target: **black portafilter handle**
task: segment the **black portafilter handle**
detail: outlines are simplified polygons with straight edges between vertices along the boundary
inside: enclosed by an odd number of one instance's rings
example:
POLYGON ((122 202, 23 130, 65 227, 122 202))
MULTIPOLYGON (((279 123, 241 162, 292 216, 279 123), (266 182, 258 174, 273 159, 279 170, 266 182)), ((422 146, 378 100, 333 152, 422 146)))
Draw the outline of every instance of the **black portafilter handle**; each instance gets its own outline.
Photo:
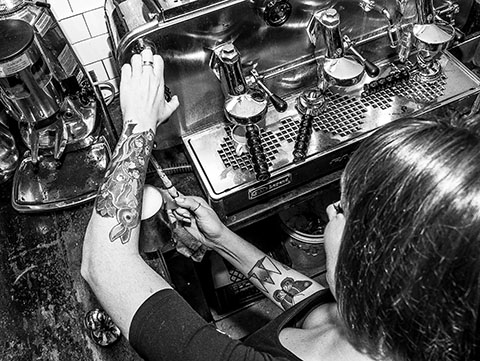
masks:
POLYGON ((266 157, 263 147, 261 139, 260 132, 258 127, 251 123, 246 125, 246 132, 245 134, 249 152, 251 157, 251 159, 256 175, 256 179, 259 181, 265 181, 270 178, 270 174, 266 157))
POLYGON ((310 141, 311 136, 313 127, 313 117, 310 110, 306 110, 308 111, 302 116, 297 135, 294 147, 293 154, 294 157, 293 162, 299 162, 303 161, 306 157, 307 152, 310 141))

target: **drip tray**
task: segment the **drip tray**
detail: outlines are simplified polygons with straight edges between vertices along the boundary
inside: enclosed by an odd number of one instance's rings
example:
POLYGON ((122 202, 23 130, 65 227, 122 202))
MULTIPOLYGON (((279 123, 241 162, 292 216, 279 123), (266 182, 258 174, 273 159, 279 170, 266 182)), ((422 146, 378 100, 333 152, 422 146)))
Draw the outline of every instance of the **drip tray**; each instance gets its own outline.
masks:
POLYGON ((12 205, 18 212, 32 212, 56 210, 80 204, 95 198, 99 186, 103 178, 111 157, 110 147, 104 138, 100 137, 98 142, 88 147, 72 152, 67 152, 60 162, 50 157, 41 157, 37 165, 33 164, 30 157, 25 157, 15 173, 12 193, 12 205))
POLYGON ((295 108, 296 99, 300 92, 287 97, 288 109, 283 113, 276 112, 273 108, 269 108, 265 121, 258 124, 261 130, 262 144, 271 175, 269 180, 262 182, 256 180, 253 165, 248 154, 238 154, 238 144, 231 137, 231 126, 223 119, 213 126, 192 134, 184 136, 183 140, 189 157, 211 204, 220 215, 228 216, 268 199, 268 198, 344 167, 350 155, 370 132, 392 121, 408 116, 418 116, 476 92, 480 84, 480 80, 462 64, 446 51, 440 58, 443 74, 436 82, 426 83, 417 80, 415 66, 411 63, 395 65, 388 62, 378 64, 381 70, 379 77, 374 79, 366 77, 358 84, 347 88, 332 87, 326 94, 327 101, 323 112, 313 120, 313 130, 305 162, 293 163, 293 150, 301 118, 295 108), (402 72, 408 76, 392 82, 392 76, 402 72), (363 89, 367 83, 368 92, 363 89))

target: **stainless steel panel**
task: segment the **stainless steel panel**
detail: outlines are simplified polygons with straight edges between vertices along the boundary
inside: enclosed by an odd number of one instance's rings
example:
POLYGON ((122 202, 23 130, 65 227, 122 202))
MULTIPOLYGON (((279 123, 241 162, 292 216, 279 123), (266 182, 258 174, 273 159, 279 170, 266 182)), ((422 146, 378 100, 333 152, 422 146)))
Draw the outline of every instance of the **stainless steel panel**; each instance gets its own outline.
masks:
MULTIPOLYGON (((438 82, 430 84, 418 81, 415 76, 417 70, 412 66, 409 80, 400 82, 370 95, 362 94, 364 85, 372 81, 365 77, 361 84, 348 88, 330 88, 329 99, 325 111, 314 120, 314 128, 305 162, 299 164, 293 162, 293 148, 300 118, 294 106, 297 93, 287 97, 289 106, 286 113, 279 113, 272 109, 268 112, 266 121, 262 126, 263 143, 270 167, 272 182, 285 182, 279 187, 290 188, 326 173, 335 168, 335 162, 343 161, 342 156, 348 157, 349 146, 362 140, 373 130, 390 122, 406 116, 423 114, 479 90, 480 80, 451 55, 447 53, 440 58, 443 69, 443 76, 438 82), (285 179, 285 174, 291 174, 291 179, 285 179)), ((221 204, 223 214, 229 214, 262 200, 259 194, 262 184, 256 180, 248 155, 236 156, 235 151, 236 144, 232 140, 228 132, 229 124, 224 121, 213 126, 195 133, 184 138, 185 145, 207 195, 212 204, 221 204), (228 203, 231 197, 242 200, 236 204, 228 203)), ((389 62, 382 62, 380 79, 396 70, 391 66, 389 62)))

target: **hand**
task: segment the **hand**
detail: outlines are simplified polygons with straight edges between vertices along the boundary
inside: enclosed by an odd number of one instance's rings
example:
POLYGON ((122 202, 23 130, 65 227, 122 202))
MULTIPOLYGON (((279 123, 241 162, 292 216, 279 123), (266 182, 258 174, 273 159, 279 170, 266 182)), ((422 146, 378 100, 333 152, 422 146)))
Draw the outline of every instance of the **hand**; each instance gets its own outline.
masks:
MULTIPOLYGON (((206 246, 211 249, 213 249, 220 243, 225 233, 228 229, 221 221, 215 212, 206 202, 206 201, 199 197, 187 196, 178 196, 175 200, 180 209, 187 209, 192 215, 190 221, 190 225, 185 228, 196 238, 206 246)), ((173 212, 177 213, 178 209, 173 212)))
POLYGON ((166 121, 177 108, 179 104, 177 96, 173 96, 170 102, 166 102, 164 95, 164 63, 162 58, 158 55, 154 55, 150 49, 144 49, 142 53, 133 55, 131 59, 131 64, 127 64, 123 65, 121 73, 120 94, 120 101, 124 122, 134 123, 138 124, 136 130, 140 130, 151 127, 154 129, 160 124, 166 121))

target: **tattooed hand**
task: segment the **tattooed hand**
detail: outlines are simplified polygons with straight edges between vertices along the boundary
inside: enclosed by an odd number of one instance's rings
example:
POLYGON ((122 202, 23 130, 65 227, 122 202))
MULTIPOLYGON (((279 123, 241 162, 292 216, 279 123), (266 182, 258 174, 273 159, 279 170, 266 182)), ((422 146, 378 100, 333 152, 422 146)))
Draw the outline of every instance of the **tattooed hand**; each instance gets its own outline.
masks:
POLYGON ((137 54, 133 55, 131 59, 131 64, 126 64, 122 66, 120 89, 120 101, 124 122, 138 124, 134 131, 142 131, 150 127, 155 130, 158 125, 166 121, 179 105, 178 98, 173 96, 170 102, 166 102, 164 95, 164 63, 162 58, 158 55, 153 55, 150 49, 145 49, 141 55, 137 54))

